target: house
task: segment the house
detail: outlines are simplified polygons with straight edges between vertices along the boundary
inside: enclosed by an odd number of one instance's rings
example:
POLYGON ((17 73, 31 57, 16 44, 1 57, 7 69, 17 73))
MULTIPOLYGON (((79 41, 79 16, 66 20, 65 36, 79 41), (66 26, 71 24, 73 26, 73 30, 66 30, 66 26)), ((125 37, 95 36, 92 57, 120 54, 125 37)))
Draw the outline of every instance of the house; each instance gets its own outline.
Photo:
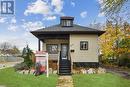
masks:
POLYGON ((42 50, 47 51, 49 54, 49 67, 54 69, 58 70, 58 74, 71 74, 74 67, 98 67, 99 63, 98 56, 98 37, 104 33, 104 31, 102 31, 86 27, 75 24, 74 23, 74 17, 72 17, 64 16, 60 18, 60 24, 55 25, 41 29, 35 31, 31 31, 31 33, 39 39, 39 50, 41 50, 40 45, 40 41, 44 42, 43 43, 42 50))

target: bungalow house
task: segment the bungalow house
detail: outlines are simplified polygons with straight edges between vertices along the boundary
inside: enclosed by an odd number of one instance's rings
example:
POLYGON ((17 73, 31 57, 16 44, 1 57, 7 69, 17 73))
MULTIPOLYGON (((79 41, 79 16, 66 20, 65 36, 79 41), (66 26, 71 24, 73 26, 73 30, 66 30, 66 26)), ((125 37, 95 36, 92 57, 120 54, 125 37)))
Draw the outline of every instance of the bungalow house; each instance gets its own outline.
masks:
POLYGON ((47 51, 49 54, 49 68, 52 68, 57 70, 58 72, 58 74, 71 74, 74 67, 98 67, 99 63, 98 56, 98 38, 102 33, 103 35, 104 31, 102 31, 86 27, 75 24, 74 23, 74 17, 72 17, 64 16, 60 18, 60 24, 55 25, 41 29, 35 31, 31 31, 31 33, 39 39, 39 50, 41 50, 40 47, 40 41, 44 42, 43 43, 42 48, 43 51, 47 51))

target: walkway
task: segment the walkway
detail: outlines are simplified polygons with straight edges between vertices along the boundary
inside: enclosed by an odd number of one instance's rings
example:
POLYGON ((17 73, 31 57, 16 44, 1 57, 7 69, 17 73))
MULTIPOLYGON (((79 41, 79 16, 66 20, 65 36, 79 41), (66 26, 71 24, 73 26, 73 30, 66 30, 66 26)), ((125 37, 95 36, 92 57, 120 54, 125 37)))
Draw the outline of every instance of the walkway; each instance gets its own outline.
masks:
POLYGON ((58 82, 56 87, 75 87, 73 85, 73 81, 72 76, 59 76, 58 82))

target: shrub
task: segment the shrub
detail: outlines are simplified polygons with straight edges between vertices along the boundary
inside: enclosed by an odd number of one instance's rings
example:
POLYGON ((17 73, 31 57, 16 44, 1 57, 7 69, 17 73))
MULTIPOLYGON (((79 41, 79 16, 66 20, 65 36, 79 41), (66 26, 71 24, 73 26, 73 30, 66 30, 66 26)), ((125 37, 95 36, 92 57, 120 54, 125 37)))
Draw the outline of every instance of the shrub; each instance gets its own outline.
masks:
POLYGON ((128 58, 120 58, 119 60, 119 64, 117 65, 122 66, 126 66, 128 61, 128 58))
POLYGON ((24 62, 30 69, 34 64, 34 60, 33 62, 34 58, 34 54, 32 50, 28 47, 28 44, 27 47, 23 49, 22 56, 24 58, 24 62))
POLYGON ((130 67, 130 60, 129 56, 130 54, 124 54, 119 57, 119 61, 118 66, 125 66, 130 67))
POLYGON ((21 70, 26 70, 30 68, 25 64, 27 63, 21 62, 23 63, 16 64, 14 67, 16 71, 21 70))
POLYGON ((130 68, 130 63, 129 64, 128 62, 127 67, 130 68))

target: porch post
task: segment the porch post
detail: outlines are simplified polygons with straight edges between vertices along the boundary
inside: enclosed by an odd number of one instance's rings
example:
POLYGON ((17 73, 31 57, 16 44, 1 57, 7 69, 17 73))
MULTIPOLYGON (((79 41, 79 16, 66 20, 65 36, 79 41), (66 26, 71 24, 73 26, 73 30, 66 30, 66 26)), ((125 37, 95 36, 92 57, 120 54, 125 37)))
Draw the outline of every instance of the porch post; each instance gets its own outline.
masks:
POLYGON ((40 39, 38 39, 38 51, 42 50, 41 49, 41 46, 40 39))
POLYGON ((57 68, 57 72, 59 75, 59 61, 60 55, 60 51, 58 51, 58 57, 57 68))

